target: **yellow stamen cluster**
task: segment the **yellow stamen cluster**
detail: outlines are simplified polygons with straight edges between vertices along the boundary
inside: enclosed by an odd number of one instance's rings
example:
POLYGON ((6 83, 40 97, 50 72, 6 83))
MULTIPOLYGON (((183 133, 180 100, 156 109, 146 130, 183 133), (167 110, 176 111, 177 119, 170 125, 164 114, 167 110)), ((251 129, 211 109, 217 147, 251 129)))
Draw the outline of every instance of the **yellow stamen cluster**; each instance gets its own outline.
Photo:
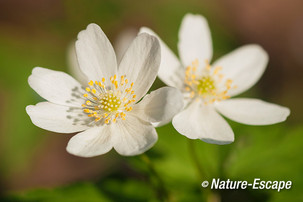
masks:
POLYGON ((135 102, 136 95, 134 94, 133 87, 134 83, 129 83, 125 76, 121 76, 119 81, 117 80, 117 76, 115 75, 110 78, 109 86, 105 84, 105 78, 102 78, 101 81, 90 81, 85 89, 87 93, 83 95, 86 99, 85 104, 82 104, 83 110, 87 115, 89 117, 94 117, 96 122, 103 120, 105 124, 109 124, 111 121, 115 123, 119 117, 124 121, 126 114, 124 113, 132 110, 131 104, 135 102))
POLYGON ((208 62, 209 61, 205 61, 206 65, 203 71, 201 72, 202 76, 197 76, 197 69, 199 65, 199 61, 195 60, 191 65, 187 66, 185 73, 185 79, 184 81, 186 86, 185 89, 186 91, 190 92, 190 98, 197 96, 203 99, 205 104, 212 103, 216 101, 224 100, 229 98, 230 96, 226 95, 231 88, 236 88, 236 86, 232 86, 232 80, 226 78, 224 85, 224 89, 218 89, 219 83, 224 79, 224 75, 220 73, 222 67, 215 67, 213 70, 208 62))

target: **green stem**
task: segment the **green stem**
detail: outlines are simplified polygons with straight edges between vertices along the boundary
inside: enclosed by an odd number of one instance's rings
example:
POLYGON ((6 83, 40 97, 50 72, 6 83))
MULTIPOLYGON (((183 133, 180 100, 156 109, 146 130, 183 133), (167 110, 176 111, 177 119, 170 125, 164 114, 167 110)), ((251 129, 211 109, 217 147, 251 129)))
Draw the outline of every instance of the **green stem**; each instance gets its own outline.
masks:
POLYGON ((164 182, 156 170, 152 162, 149 157, 145 154, 140 155, 140 156, 143 162, 147 165, 150 172, 154 177, 157 181, 156 189, 157 195, 161 202, 162 201, 170 201, 169 199, 169 195, 164 183, 164 182))
MULTIPOLYGON (((201 165, 195 148, 194 141, 190 139, 188 139, 188 143, 189 153, 195 166, 197 173, 197 174, 202 182, 202 180, 208 180, 210 183, 210 181, 207 176, 203 170, 201 165)), ((210 188, 202 188, 201 186, 201 189, 203 193, 203 197, 205 201, 210 202, 220 202, 220 196, 214 192, 211 191, 210 188)))
POLYGON ((199 159, 195 148, 194 141, 190 139, 188 139, 188 143, 189 151, 191 157, 194 164, 199 177, 200 177, 201 181, 204 178, 206 178, 206 176, 203 170, 199 161, 199 159))

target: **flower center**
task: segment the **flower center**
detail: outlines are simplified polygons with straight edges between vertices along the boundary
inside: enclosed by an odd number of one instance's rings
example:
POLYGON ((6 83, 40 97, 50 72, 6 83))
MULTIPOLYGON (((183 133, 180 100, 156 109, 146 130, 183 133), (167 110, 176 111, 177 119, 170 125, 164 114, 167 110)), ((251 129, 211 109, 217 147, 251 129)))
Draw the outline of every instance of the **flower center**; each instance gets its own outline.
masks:
POLYGON ((212 91, 216 89, 215 84, 215 82, 211 76, 203 76, 199 81, 198 79, 197 90, 200 95, 207 94, 212 91))
POLYGON ((185 77, 185 90, 190 93, 190 98, 198 97, 202 99, 205 104, 212 103, 216 101, 224 100, 229 98, 230 96, 226 95, 231 88, 236 88, 235 84, 232 86, 232 79, 225 79, 224 85, 220 85, 224 77, 220 72, 222 68, 220 67, 211 68, 207 60, 206 65, 202 72, 200 74, 202 75, 197 75, 197 69, 199 65, 199 61, 195 60, 193 63, 186 68, 185 77))
POLYGON ((117 111, 119 108, 121 104, 120 97, 117 97, 117 96, 112 93, 114 92, 108 92, 104 95, 103 96, 100 101, 101 107, 103 109, 108 112, 110 112, 117 111))
POLYGON ((87 93, 84 94, 85 100, 85 104, 82 104, 83 110, 87 115, 89 117, 94 117, 95 122, 102 121, 106 124, 108 124, 112 121, 114 123, 120 118, 124 121, 126 114, 124 113, 132 110, 132 106, 136 100, 135 101, 136 96, 132 88, 135 83, 129 83, 125 76, 121 76, 119 82, 115 74, 114 76, 110 77, 110 81, 107 86, 104 78, 100 81, 91 81, 87 84, 89 85, 86 89, 87 93))

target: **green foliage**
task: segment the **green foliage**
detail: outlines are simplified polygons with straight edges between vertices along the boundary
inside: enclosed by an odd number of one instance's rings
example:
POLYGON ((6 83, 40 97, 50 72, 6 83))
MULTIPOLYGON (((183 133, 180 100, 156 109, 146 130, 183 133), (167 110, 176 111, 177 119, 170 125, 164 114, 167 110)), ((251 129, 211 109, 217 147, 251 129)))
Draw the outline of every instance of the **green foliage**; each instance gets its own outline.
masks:
POLYGON ((95 185, 91 183, 78 183, 73 185, 51 189, 41 189, 31 190, 27 192, 16 194, 12 194, 8 196, 3 199, 5 201, 17 201, 38 202, 55 202, 53 201, 60 202, 79 202, 83 201, 98 202, 102 202, 111 201, 100 191, 99 191, 95 185))
POLYGON ((164 178, 167 185, 174 196, 179 199, 194 197, 201 197, 202 188, 199 184, 206 179, 219 178, 223 179, 240 180, 246 180, 253 183, 254 178, 260 178, 263 180, 283 180, 287 181, 291 180, 293 183, 291 190, 283 190, 280 192, 269 190, 255 190, 236 192, 230 191, 221 192, 222 197, 229 197, 228 192, 234 193, 231 199, 233 201, 237 197, 247 200, 261 198, 272 201, 282 201, 287 198, 294 201, 298 201, 303 199, 303 194, 301 190, 303 189, 303 176, 302 172, 303 166, 303 160, 301 157, 303 127, 296 127, 292 128, 284 124, 269 126, 247 126, 235 123, 232 123, 236 137, 235 142, 229 145, 221 146, 208 144, 198 140, 193 142, 198 154, 200 163, 206 176, 202 180, 195 169, 194 164, 190 156, 188 141, 194 141, 185 138, 173 130, 171 124, 159 129, 159 141, 155 147, 154 153, 159 152, 158 156, 150 154, 157 169, 164 178), (243 198, 243 193, 246 197, 243 198))
MULTIPOLYGON (((251 183, 255 177, 264 180, 291 180, 293 183, 291 190, 283 190, 279 192, 272 190, 253 190, 249 189, 240 191, 226 190, 218 193, 223 200, 241 201, 271 201, 275 202, 288 200, 289 201, 299 201, 303 199, 303 195, 301 191, 303 187, 302 175, 303 163, 300 152, 302 139, 303 127, 297 127, 290 130, 285 128, 285 124, 272 126, 260 127, 246 126, 230 123, 233 124, 236 135, 236 141, 230 145, 222 146, 207 144, 198 140, 194 141, 194 145, 198 154, 200 163, 206 176, 203 180, 198 175, 189 152, 190 145, 188 140, 173 130, 170 124, 164 127, 158 129, 159 137, 159 141, 153 149, 147 153, 160 177, 163 179, 163 183, 169 194, 169 198, 173 201, 200 201, 204 197, 203 189, 200 184, 206 179, 218 178, 236 180, 246 180, 251 183)), ((157 201, 157 179, 154 179, 149 170, 147 164, 138 157, 124 158, 130 165, 135 175, 131 176, 120 171, 111 174, 106 177, 99 180, 96 184, 88 183, 82 183, 54 189, 39 189, 21 193, 15 193, 4 199, 15 201, 125 201, 157 201)))
POLYGON ((116 178, 108 177, 108 178, 101 180, 98 185, 99 186, 99 190, 102 190, 111 201, 131 201, 135 202, 146 201, 155 201, 155 195, 153 190, 149 184, 141 180, 137 180, 129 178, 116 178))
POLYGON ((242 126, 239 130, 243 133, 236 143, 238 148, 234 148, 230 155, 225 169, 226 175, 232 179, 243 179, 253 181, 253 178, 260 178, 263 180, 269 180, 273 181, 275 180, 292 181, 292 188, 289 190, 282 190, 281 192, 271 191, 267 191, 271 196, 270 201, 282 201, 286 199, 290 201, 299 201, 303 200, 303 195, 302 191, 303 187, 303 176, 302 171, 303 167, 302 148, 302 141, 303 127, 299 127, 291 128, 286 126, 286 124, 280 124, 278 125, 262 127, 242 126))

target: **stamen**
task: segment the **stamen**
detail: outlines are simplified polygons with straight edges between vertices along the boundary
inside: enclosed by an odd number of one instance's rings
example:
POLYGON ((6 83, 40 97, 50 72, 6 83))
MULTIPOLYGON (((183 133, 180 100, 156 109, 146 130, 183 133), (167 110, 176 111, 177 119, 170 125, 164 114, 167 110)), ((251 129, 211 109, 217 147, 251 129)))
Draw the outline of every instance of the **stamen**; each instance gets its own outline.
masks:
POLYGON ((218 72, 222 70, 222 67, 218 66, 216 67, 215 67, 213 75, 214 73, 214 75, 218 74, 218 72))
POLYGON ((237 87, 231 83, 234 82, 230 79, 225 79, 224 88, 222 89, 218 89, 219 83, 224 79, 224 75, 220 73, 223 67, 218 66, 212 69, 207 59, 205 62, 205 67, 203 71, 202 75, 197 75, 196 72, 199 66, 199 62, 197 59, 192 62, 192 64, 186 67, 184 83, 185 83, 185 91, 189 92, 189 97, 192 98, 197 97, 203 100, 205 104, 211 103, 229 98, 228 91, 237 87))
POLYGON ((85 103, 81 105, 83 108, 83 112, 87 114, 88 117, 95 117, 94 122, 104 121, 105 124, 116 123, 120 119, 125 120, 127 115, 123 112, 127 112, 130 111, 134 108, 130 105, 136 102, 136 96, 134 90, 132 90, 134 83, 127 84, 129 81, 125 77, 127 76, 123 75, 120 77, 116 75, 110 77, 109 81, 112 84, 106 87, 105 78, 102 78, 101 81, 89 81, 87 85, 91 86, 84 89, 88 92, 82 95, 86 98, 85 103), (120 82, 118 79, 120 78, 120 82))
POLYGON ((91 86, 93 86, 94 82, 91 80, 88 84, 91 86))

